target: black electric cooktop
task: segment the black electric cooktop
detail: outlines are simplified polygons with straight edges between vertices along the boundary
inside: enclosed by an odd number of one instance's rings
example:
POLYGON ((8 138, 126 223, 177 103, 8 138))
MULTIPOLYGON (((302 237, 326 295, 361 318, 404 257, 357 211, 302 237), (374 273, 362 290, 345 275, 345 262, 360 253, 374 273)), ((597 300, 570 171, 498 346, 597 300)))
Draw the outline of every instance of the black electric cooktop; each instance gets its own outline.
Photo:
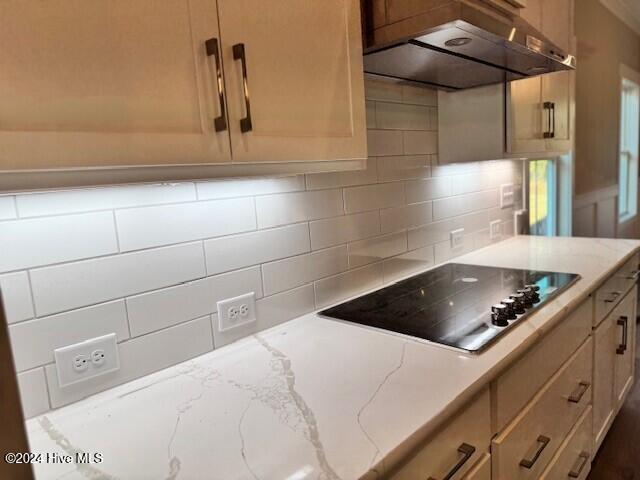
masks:
POLYGON ((576 274, 513 269, 450 263, 398 282, 379 290, 322 311, 320 315, 419 338, 471 352, 479 352, 573 283, 580 277, 576 274))

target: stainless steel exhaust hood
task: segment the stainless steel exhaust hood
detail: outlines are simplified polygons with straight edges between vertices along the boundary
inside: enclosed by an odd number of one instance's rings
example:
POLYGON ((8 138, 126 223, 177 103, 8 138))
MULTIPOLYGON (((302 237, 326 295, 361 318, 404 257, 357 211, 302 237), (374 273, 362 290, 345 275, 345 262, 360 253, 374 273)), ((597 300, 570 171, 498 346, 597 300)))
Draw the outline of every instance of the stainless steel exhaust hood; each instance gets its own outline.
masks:
POLYGON ((553 44, 517 15, 498 15, 488 11, 486 7, 475 6, 463 0, 453 0, 445 5, 408 19, 375 29, 368 20, 367 1, 364 8, 366 40, 364 63, 365 73, 425 84, 447 90, 457 90, 514 80, 561 70, 575 69, 576 58, 553 44))

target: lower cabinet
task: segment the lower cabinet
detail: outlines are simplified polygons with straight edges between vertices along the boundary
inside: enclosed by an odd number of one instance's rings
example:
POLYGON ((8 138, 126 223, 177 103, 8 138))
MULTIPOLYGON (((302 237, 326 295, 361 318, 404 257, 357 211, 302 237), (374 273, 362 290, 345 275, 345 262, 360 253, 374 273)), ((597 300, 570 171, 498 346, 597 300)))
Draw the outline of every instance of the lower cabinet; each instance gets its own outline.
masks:
POLYGON ((479 396, 448 422, 409 458, 390 478, 397 480, 409 480, 422 479, 441 480, 448 479, 483 480, 487 479, 487 461, 491 439, 490 416, 490 400, 489 389, 485 389, 479 396))
POLYGON ((492 442, 493 471, 495 479, 505 480, 538 479, 574 425, 587 408, 591 400, 593 342, 590 337, 545 385, 517 417, 492 442))
POLYGON ((594 452, 599 448, 612 422, 627 394, 633 382, 634 371, 636 314, 636 304, 637 294, 634 287, 619 303, 594 331, 595 348, 594 353, 594 391, 593 436, 594 452))
POLYGON ((541 476, 539 480, 573 479, 584 480, 588 474, 590 470, 591 461, 593 457, 592 434, 592 407, 588 406, 555 455, 541 476))

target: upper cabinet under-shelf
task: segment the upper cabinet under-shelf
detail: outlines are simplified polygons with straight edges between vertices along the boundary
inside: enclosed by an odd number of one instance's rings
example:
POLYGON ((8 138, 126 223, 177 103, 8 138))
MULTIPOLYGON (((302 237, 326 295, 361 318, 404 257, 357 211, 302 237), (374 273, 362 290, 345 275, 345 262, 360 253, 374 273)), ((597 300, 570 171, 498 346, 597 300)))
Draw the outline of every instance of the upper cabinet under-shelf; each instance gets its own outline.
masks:
POLYGON ((260 173, 269 172, 266 163, 289 164, 305 169, 339 168, 367 158, 359 0, 270 0, 98 0, 91 2, 79 0, 0 2, 0 41, 4 47, 0 52, 0 172, 69 169, 73 170, 178 165, 235 165, 235 173, 251 174, 251 164, 259 164, 260 173))

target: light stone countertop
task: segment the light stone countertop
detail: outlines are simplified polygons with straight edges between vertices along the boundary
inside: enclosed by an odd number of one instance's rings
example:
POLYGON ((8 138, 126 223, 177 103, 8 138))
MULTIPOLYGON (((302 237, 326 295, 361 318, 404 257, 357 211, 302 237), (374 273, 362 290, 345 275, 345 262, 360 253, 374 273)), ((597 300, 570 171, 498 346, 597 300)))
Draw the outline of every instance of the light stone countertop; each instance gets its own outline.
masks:
POLYGON ((87 465, 35 465, 36 479, 153 479, 198 480, 267 479, 282 480, 375 478, 421 441, 579 303, 615 269, 640 248, 640 241, 572 238, 516 237, 452 260, 461 263, 570 272, 582 275, 579 281, 479 355, 468 355, 446 348, 308 314, 195 359, 107 391, 26 422, 32 452, 100 452, 104 458, 103 463, 87 465))

